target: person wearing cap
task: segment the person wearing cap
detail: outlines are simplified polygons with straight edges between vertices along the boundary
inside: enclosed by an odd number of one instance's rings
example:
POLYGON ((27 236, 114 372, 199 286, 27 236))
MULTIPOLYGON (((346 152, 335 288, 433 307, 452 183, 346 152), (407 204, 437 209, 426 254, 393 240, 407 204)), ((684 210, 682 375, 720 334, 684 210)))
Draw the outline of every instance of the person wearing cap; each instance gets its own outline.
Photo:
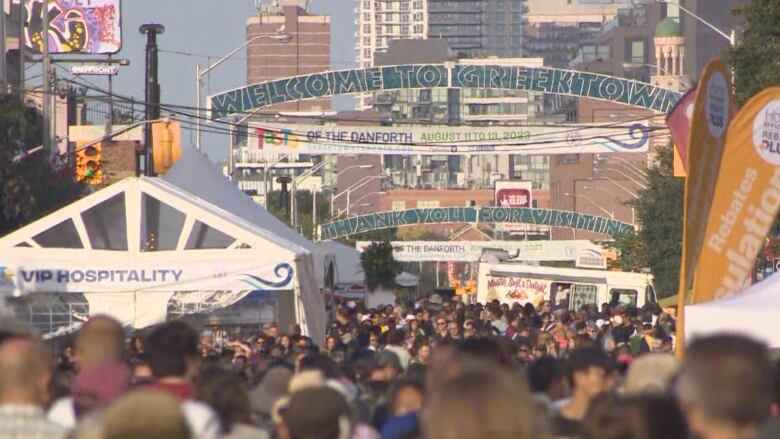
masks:
POLYGON ((277 401, 287 396, 289 383, 294 373, 287 367, 280 365, 273 367, 267 371, 258 385, 250 391, 249 396, 251 410, 255 419, 255 424, 263 428, 269 429, 273 425, 272 420, 272 416, 273 408, 277 401))
POLYGON ((319 386, 302 389, 296 392, 290 397, 290 401, 280 411, 281 419, 277 429, 278 439, 350 439, 353 424, 349 407, 343 396, 338 391, 326 386, 319 386))
POLYGON ((416 315, 410 313, 405 317, 405 321, 407 326, 407 332, 416 336, 425 336, 425 333, 421 326, 421 324, 416 315))
POLYGON ((585 347, 573 350, 567 362, 568 379, 571 387, 571 399, 564 405, 560 409, 552 421, 554 436, 559 437, 581 437, 582 422, 593 398, 601 392, 610 390, 613 386, 613 382, 611 374, 613 368, 607 355, 600 349, 593 347, 585 347))
POLYGON ((181 404, 178 399, 167 392, 159 390, 152 390, 147 388, 130 392, 108 408, 102 421, 101 438, 107 439, 152 438, 181 439, 191 439, 196 437, 192 433, 187 421, 183 415, 181 404))

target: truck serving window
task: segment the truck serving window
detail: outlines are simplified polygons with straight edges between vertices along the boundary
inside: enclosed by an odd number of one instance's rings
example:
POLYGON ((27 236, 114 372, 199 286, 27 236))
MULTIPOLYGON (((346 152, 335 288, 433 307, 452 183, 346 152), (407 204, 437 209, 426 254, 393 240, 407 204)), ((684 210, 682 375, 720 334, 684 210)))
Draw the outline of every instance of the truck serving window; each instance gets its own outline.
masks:
POLYGON ((620 304, 628 305, 632 307, 637 306, 638 298, 638 291, 631 289, 610 289, 610 304, 614 306, 620 304))
POLYGON ((594 285, 578 284, 573 284, 571 291, 569 309, 572 310, 577 310, 584 305, 597 303, 598 287, 594 285))

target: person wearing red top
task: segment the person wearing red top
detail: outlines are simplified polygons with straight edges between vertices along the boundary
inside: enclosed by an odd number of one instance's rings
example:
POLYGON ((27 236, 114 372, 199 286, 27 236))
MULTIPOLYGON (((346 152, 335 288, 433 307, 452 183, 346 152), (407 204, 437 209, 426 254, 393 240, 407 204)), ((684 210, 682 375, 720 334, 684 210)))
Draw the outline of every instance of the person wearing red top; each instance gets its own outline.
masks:
POLYGON ((183 322, 175 321, 158 325, 147 336, 145 340, 146 353, 155 379, 148 387, 166 392, 183 402, 183 411, 193 433, 193 438, 204 439, 219 438, 221 429, 217 415, 212 409, 203 403, 191 401, 194 393, 193 379, 198 371, 201 359, 198 343, 198 334, 195 329, 183 322))

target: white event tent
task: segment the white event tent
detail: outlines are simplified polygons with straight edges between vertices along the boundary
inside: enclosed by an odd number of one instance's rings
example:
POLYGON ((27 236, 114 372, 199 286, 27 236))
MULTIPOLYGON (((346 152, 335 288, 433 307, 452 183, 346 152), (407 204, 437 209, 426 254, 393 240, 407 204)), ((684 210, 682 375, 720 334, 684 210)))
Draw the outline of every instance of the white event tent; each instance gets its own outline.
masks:
POLYGON ((89 305, 89 314, 111 314, 127 325, 140 329, 166 320, 170 303, 185 309, 188 304, 198 304, 197 311, 201 313, 231 305, 254 291, 264 291, 276 295, 279 323, 296 323, 317 343, 323 343, 325 334, 325 309, 317 272, 324 273, 326 256, 320 253, 315 257, 313 244, 284 225, 225 179, 205 157, 188 150, 165 178, 128 178, 83 198, 0 239, 0 264, 5 275, 0 281, 0 290, 10 290, 14 295, 83 293, 89 305))
POLYGON ((743 334, 765 342, 772 348, 780 348, 780 280, 780 275, 775 275, 737 294, 721 299, 695 305, 685 306, 685 337, 687 343, 699 336, 725 332, 743 334))
MULTIPOLYGON (((361 261, 361 252, 356 249, 334 241, 328 240, 317 244, 318 251, 325 254, 332 255, 335 260, 335 268, 333 287, 334 293, 343 298, 351 299, 356 298, 365 299, 367 306, 377 306, 391 304, 395 302, 395 296, 392 292, 382 290, 366 295, 365 286, 365 276, 361 261)), ((407 272, 401 272, 395 279, 398 286, 406 288, 416 288, 419 283, 419 277, 407 272)))

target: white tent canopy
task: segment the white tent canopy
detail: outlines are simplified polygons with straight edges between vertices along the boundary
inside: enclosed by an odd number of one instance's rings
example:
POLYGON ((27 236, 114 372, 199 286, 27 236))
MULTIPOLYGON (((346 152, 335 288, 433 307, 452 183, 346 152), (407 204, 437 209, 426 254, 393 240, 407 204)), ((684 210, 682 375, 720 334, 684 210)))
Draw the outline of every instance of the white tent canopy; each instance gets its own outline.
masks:
POLYGON ((217 307, 231 305, 253 291, 290 291, 294 299, 290 301, 295 320, 318 344, 324 341, 325 319, 324 304, 316 280, 311 243, 283 226, 260 207, 251 212, 244 201, 253 202, 223 178, 214 178, 215 168, 200 154, 188 153, 173 169, 167 181, 156 178, 128 178, 73 203, 0 239, 0 266, 4 266, 7 278, 1 287, 16 294, 84 292, 91 314, 106 313, 116 316, 122 323, 139 328, 165 321, 169 302, 175 296, 196 295, 217 307), (179 173, 193 176, 188 187, 186 180, 176 183, 179 173))
POLYGON ((750 336, 766 343, 773 348, 780 348, 780 290, 780 275, 775 275, 764 281, 758 283, 740 293, 722 299, 685 307, 685 337, 688 342, 698 336, 726 332, 737 333, 750 336))
POLYGON ((222 175, 216 167, 203 155, 191 150, 186 150, 173 168, 166 173, 163 179, 209 203, 224 210, 273 235, 291 243, 312 254, 315 277, 320 288, 326 287, 325 276, 329 265, 333 264, 334 256, 323 248, 316 245, 289 227, 245 194, 222 175))
POLYGON ((356 249, 350 247, 335 241, 328 240, 317 244, 318 252, 319 253, 332 255, 335 262, 335 276, 334 283, 337 285, 361 285, 365 283, 365 278, 360 258, 361 253, 356 249))

